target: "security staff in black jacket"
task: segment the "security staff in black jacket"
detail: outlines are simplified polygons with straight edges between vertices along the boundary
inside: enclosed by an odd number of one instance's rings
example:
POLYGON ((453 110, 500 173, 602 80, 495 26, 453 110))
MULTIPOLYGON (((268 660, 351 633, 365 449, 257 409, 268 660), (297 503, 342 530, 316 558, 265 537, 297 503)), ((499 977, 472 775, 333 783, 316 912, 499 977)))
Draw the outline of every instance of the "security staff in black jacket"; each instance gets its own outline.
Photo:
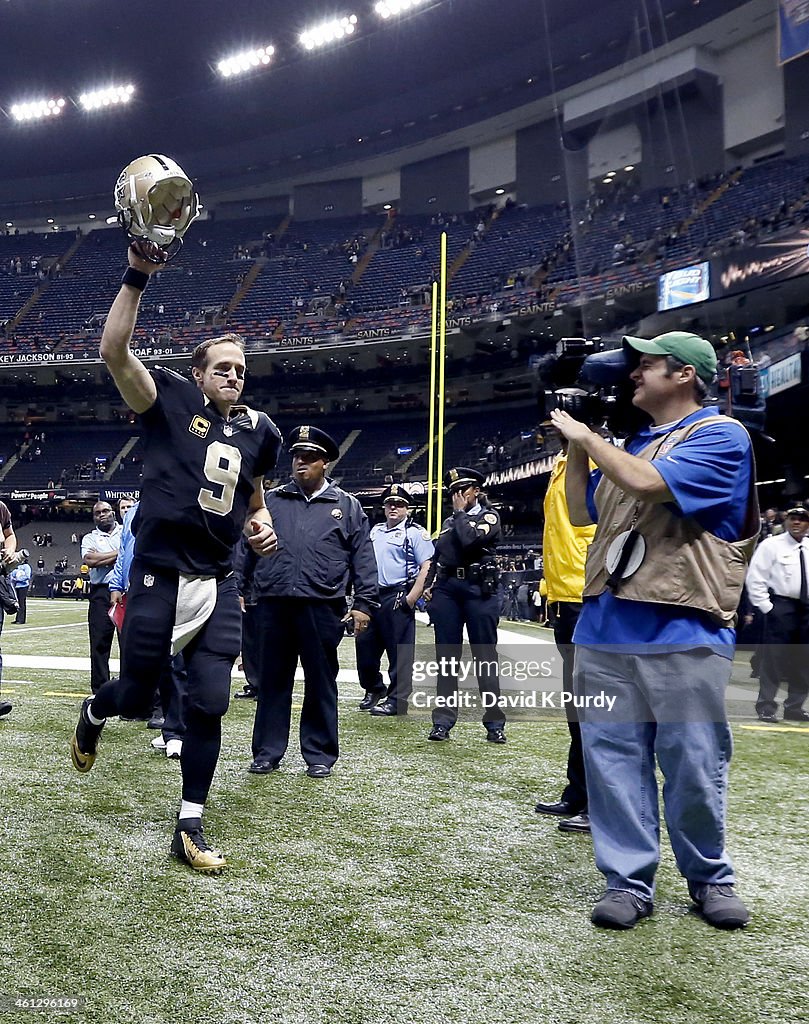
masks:
POLYGON ((326 432, 311 426, 299 426, 290 433, 289 445, 292 456, 292 481, 268 492, 265 497, 279 538, 277 555, 265 560, 248 556, 243 583, 252 583, 257 602, 254 619, 257 632, 258 697, 252 744, 253 760, 249 770, 255 774, 267 774, 277 769, 288 746, 295 670, 300 658, 305 680, 300 726, 301 749, 309 777, 326 778, 339 755, 337 703, 338 646, 346 623, 351 622, 356 633, 363 633, 378 602, 377 569, 366 516, 358 500, 332 483, 325 475, 326 465, 338 457, 339 447, 326 432), (346 594, 353 595, 352 611, 346 613, 346 594))
MULTIPOLYGON (((488 742, 505 744, 505 716, 495 702, 500 696, 498 662, 496 645, 499 616, 498 575, 495 558, 495 548, 501 533, 500 519, 497 513, 486 504, 480 489, 485 477, 474 469, 459 467, 448 470, 443 482, 452 497, 453 514, 442 523, 433 562, 434 582, 428 577, 430 615, 435 629, 436 654, 439 667, 437 694, 439 698, 450 698, 457 693, 457 675, 452 672, 448 659, 461 657, 463 629, 466 625, 475 666, 478 685, 484 707, 483 721, 488 742)), ((436 706, 432 713, 433 727, 428 738, 437 741, 447 740, 457 718, 457 708, 436 706)))

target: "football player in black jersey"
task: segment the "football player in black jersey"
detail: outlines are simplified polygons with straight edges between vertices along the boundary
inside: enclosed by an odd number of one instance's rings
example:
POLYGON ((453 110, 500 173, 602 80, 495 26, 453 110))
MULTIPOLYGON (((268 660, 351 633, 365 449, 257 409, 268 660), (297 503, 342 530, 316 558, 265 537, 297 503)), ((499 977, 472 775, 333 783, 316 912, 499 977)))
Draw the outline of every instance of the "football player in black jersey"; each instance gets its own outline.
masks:
POLYGON ((143 259, 134 244, 128 251, 129 266, 105 323, 100 352, 126 404, 141 417, 145 453, 140 508, 133 527, 136 538, 122 638, 122 677, 103 686, 95 696, 85 699, 70 749, 76 770, 88 773, 96 758, 97 742, 107 716, 140 713, 151 698, 157 678, 170 653, 184 651, 188 670, 187 728, 182 753, 182 801, 171 849, 173 854, 200 872, 219 873, 226 863, 220 852, 209 847, 202 829, 202 814, 219 755, 222 717, 228 708, 231 669, 240 648, 241 613, 231 561, 242 530, 258 556, 272 555, 278 544, 264 500, 262 478, 274 468, 281 443, 279 431, 267 415, 238 404, 245 383, 245 359, 241 339, 233 333, 201 343, 192 355, 192 381, 166 368, 147 369, 129 349, 142 292, 159 264, 143 259))

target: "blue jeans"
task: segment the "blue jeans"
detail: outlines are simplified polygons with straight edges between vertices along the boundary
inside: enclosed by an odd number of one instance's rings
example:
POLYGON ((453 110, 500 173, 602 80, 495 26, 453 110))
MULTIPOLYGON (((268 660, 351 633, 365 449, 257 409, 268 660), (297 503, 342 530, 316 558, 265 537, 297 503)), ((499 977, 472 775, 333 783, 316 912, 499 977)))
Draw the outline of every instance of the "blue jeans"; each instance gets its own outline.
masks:
POLYGON ((732 742, 724 701, 732 661, 706 649, 669 653, 634 654, 577 646, 573 684, 578 698, 603 694, 617 698, 612 711, 595 707, 579 709, 595 861, 611 889, 629 890, 644 900, 652 900, 659 857, 660 822, 655 764, 664 776, 663 803, 667 828, 679 871, 690 882, 733 884, 734 868, 725 848, 726 793, 732 742))

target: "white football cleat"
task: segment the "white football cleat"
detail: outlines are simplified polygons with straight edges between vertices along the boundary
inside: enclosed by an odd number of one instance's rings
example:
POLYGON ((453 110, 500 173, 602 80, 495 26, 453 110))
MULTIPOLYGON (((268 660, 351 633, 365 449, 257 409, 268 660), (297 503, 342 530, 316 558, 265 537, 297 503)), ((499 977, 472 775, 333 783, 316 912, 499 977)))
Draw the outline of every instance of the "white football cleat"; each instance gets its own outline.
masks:
POLYGON ((167 758, 176 760, 180 759, 183 745, 182 740, 174 738, 168 741, 165 745, 165 752, 167 758))

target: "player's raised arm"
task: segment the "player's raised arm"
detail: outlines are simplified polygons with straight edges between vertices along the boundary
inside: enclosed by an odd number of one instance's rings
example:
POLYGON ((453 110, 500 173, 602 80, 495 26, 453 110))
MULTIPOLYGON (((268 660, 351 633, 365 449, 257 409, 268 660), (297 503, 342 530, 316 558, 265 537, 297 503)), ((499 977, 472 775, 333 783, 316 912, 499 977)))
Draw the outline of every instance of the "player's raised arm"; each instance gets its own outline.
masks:
POLYGON ((157 394, 154 382, 143 363, 131 352, 130 343, 135 327, 141 296, 151 273, 160 268, 158 264, 142 259, 136 252, 133 245, 128 250, 129 267, 122 280, 122 285, 113 303, 107 318, 100 343, 100 354, 111 374, 124 401, 135 413, 143 413, 153 405, 157 394))

